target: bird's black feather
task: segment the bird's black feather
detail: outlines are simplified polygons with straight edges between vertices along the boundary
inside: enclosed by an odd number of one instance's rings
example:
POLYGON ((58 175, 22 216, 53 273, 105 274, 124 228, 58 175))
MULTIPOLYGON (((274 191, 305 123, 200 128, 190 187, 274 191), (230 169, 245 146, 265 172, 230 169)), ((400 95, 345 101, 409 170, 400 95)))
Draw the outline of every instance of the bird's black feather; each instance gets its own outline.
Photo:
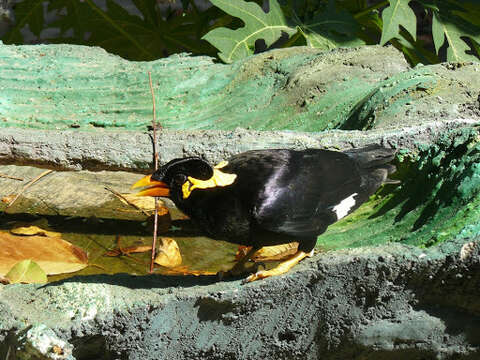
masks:
MULTIPOLYGON (((259 247, 295 241, 300 242, 299 249, 309 252, 314 246, 317 236, 324 232, 329 225, 353 211, 369 198, 396 168, 388 163, 394 158, 394 150, 375 147, 368 147, 345 152, 311 149, 300 151, 282 149, 249 151, 231 157, 222 172, 236 174, 237 178, 231 185, 204 189, 195 189, 188 198, 183 198, 179 184, 170 180, 171 196, 176 205, 201 226, 211 237, 251 246, 259 247)), ((156 179, 166 181, 165 174, 169 173, 169 178, 174 178, 177 173, 183 176, 195 176, 189 172, 185 162, 179 162, 176 167, 174 161, 168 164, 168 170, 162 168, 154 175, 156 179)), ((196 158, 189 158, 190 163, 196 158)))

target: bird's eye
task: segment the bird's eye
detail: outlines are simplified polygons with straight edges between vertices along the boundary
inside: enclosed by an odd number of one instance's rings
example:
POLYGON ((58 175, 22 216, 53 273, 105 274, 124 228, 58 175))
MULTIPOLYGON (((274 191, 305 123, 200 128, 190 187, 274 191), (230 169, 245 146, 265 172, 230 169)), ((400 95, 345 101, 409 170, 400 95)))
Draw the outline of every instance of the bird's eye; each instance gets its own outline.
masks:
POLYGON ((182 185, 187 181, 187 176, 186 176, 183 174, 176 174, 173 178, 173 182, 177 185, 181 186, 182 185))

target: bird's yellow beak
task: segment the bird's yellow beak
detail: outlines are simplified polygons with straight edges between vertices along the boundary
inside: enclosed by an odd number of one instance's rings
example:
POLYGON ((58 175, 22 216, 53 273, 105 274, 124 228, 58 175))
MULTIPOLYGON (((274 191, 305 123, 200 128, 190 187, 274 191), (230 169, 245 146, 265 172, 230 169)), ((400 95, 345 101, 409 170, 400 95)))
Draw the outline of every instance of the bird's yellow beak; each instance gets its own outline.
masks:
POLYGON ((152 175, 147 175, 141 179, 131 186, 131 189, 142 187, 149 187, 143 190, 142 190, 135 195, 139 196, 143 196, 164 197, 168 197, 170 193, 170 190, 167 184, 163 182, 150 179, 152 175))

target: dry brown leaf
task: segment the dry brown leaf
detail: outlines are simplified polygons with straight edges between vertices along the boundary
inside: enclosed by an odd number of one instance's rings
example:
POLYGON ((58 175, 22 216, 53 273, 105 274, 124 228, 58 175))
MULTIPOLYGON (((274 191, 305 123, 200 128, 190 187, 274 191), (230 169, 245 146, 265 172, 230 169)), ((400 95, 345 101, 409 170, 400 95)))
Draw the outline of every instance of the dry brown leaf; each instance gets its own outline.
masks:
POLYGON ((248 252, 251 248, 252 247, 248 246, 240 245, 237 250, 236 254, 235 255, 235 260, 237 261, 243 258, 248 252))
MULTIPOLYGON (((133 204, 139 208, 146 211, 154 211, 155 207, 155 201, 154 197, 144 196, 136 196, 136 194, 126 193, 122 193, 121 196, 126 199, 118 198, 121 202, 127 205, 133 204)), ((165 205, 163 201, 159 200, 158 201, 157 209, 160 217, 165 214, 168 213, 168 209, 165 205)))
POLYGON ((141 245, 137 246, 133 246, 118 248, 108 251, 103 255, 108 256, 109 256, 113 257, 122 255, 126 255, 132 253, 138 253, 147 252, 151 251, 152 247, 149 245, 141 245))
POLYGON ((296 253, 298 249, 298 242, 293 242, 291 243, 284 244, 273 246, 269 246, 263 247, 258 251, 255 254, 252 259, 255 261, 274 261, 281 260, 290 256, 296 253))
POLYGON ((10 195, 4 196, 1 200, 2 202, 7 204, 7 205, 11 203, 16 196, 16 194, 12 194, 10 195))
POLYGON ((83 250, 66 241, 59 238, 39 236, 16 236, 8 233, 0 232, 0 275, 4 275, 18 262, 23 260, 30 259, 34 261, 49 275, 79 271, 87 266, 87 255, 83 250))
MULTIPOLYGON (((251 259, 256 262, 267 261, 276 261, 284 259, 296 253, 298 249, 298 242, 293 242, 291 243, 283 244, 279 245, 263 247, 257 251, 251 259)), ((244 246, 240 246, 235 256, 235 259, 238 260, 242 258, 249 251, 251 247, 244 246)))
POLYGON ((215 272, 199 270, 191 270, 186 266, 181 266, 179 267, 173 268, 163 271, 162 270, 162 274, 169 275, 191 275, 196 276, 207 275, 211 276, 212 275, 216 275, 217 273, 215 272))
POLYGON ((161 240, 161 244, 157 251, 157 255, 154 261, 157 264, 169 268, 174 268, 178 266, 182 263, 182 257, 180 253, 180 250, 176 241, 172 238, 162 237, 161 240))
POLYGON ((53 353, 54 353, 59 356, 64 355, 64 351, 60 346, 56 345, 55 344, 52 348, 53 353))
POLYGON ((10 232, 11 233, 15 235, 31 236, 35 235, 60 238, 62 233, 45 230, 39 227, 34 225, 29 225, 31 226, 18 226, 11 229, 10 232))

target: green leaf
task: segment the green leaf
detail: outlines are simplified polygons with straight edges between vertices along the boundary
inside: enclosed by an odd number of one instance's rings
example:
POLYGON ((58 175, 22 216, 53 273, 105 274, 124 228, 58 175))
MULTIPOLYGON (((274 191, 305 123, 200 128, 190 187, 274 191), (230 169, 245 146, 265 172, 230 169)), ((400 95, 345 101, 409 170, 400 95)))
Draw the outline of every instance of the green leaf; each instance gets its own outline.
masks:
POLYGON ((132 1, 136 7, 142 14, 144 18, 144 21, 154 26, 158 25, 156 8, 155 7, 156 2, 149 0, 132 0, 132 1))
POLYGON ((302 33, 306 39, 308 47, 324 49, 331 49, 342 46, 347 47, 358 46, 366 43, 356 35, 361 29, 353 16, 348 12, 344 10, 336 11, 333 3, 331 0, 326 10, 318 14, 309 22, 300 25, 302 29, 302 33))
POLYGON ((425 49, 423 42, 421 39, 414 40, 408 32, 402 29, 400 32, 401 37, 397 40, 392 40, 392 45, 403 52, 407 60, 410 64, 415 65, 419 63, 426 64, 434 64, 439 62, 439 59, 435 52, 425 49))
POLYGON ((38 283, 43 284, 47 282, 47 277, 45 273, 39 265, 35 262, 31 260, 23 260, 15 264, 5 276, 9 280, 11 284, 18 283, 38 283))
POLYGON ((63 8, 67 10, 65 15, 61 15, 54 25, 61 28, 63 32, 73 28, 75 39, 62 37, 48 40, 51 42, 67 42, 102 47, 109 52, 114 53, 131 60, 150 60, 160 58, 175 53, 187 51, 213 55, 213 49, 207 42, 201 41, 199 31, 205 27, 201 34, 205 33, 209 23, 211 11, 207 10, 201 14, 191 11, 180 16, 171 16, 164 20, 152 0, 131 0, 143 18, 130 14, 125 8, 110 0, 105 1, 108 9, 104 10, 97 6, 94 1, 88 0, 81 2, 77 0, 52 0, 49 5, 50 10, 63 8))
POLYGON ((476 56, 480 58, 480 44, 474 40, 472 40, 472 45, 475 52, 476 56))
MULTIPOLYGON (((471 49, 466 42, 460 37, 464 36, 468 36, 466 32, 462 30, 458 24, 450 19, 445 19, 439 12, 435 11, 433 12, 432 32, 435 48, 437 53, 443 45, 446 39, 448 44, 447 53, 447 61, 457 62, 470 61, 479 61, 475 56, 465 53, 471 49)), ((470 36, 475 41, 480 41, 480 36, 470 36)))
POLYGON ((380 44, 383 45, 391 39, 396 38, 400 36, 400 25, 404 27, 411 35, 416 40, 416 18, 415 14, 408 4, 409 4, 410 0, 390 0, 390 6, 383 10, 382 14, 383 24, 383 29, 380 44))
POLYGON ((96 30, 92 33, 90 41, 107 49, 121 46, 121 42, 125 42, 130 43, 132 51, 138 51, 141 58, 154 58, 154 56, 141 40, 144 34, 154 30, 151 28, 145 27, 145 23, 137 16, 131 15, 122 7, 117 4, 112 0, 107 0, 106 4, 109 11, 105 12, 101 9, 91 0, 85 0, 92 10, 97 14, 99 18, 91 20, 98 24, 90 27, 96 30))
POLYGON ((84 43, 85 33, 90 30, 85 26, 86 22, 84 21, 85 15, 91 11, 86 3, 75 0, 51 0, 48 5, 48 11, 56 11, 58 18, 48 25, 51 27, 56 27, 60 28, 62 36, 67 31, 71 29, 73 30, 73 35, 76 40, 76 43, 84 43), (59 15, 61 11, 62 15, 59 15))
POLYGON ((264 39, 267 47, 279 39, 283 31, 289 35, 295 34, 296 29, 289 27, 278 3, 276 0, 269 0, 270 10, 267 14, 256 3, 239 0, 234 1, 230 0, 211 0, 212 4, 229 14, 239 18, 244 22, 245 26, 241 28, 234 30, 222 27, 213 29, 202 38, 206 40, 214 46, 220 51, 218 55, 224 62, 229 63, 246 57, 254 53, 255 41, 260 39, 264 39))
POLYGON ((44 27, 43 5, 44 1, 42 0, 25 0, 25 1, 18 3, 15 8, 15 13, 16 21, 15 25, 4 37, 4 41, 7 45, 12 43, 19 44, 23 42, 23 36, 20 31, 24 27, 28 25, 31 32, 38 36, 44 27))

